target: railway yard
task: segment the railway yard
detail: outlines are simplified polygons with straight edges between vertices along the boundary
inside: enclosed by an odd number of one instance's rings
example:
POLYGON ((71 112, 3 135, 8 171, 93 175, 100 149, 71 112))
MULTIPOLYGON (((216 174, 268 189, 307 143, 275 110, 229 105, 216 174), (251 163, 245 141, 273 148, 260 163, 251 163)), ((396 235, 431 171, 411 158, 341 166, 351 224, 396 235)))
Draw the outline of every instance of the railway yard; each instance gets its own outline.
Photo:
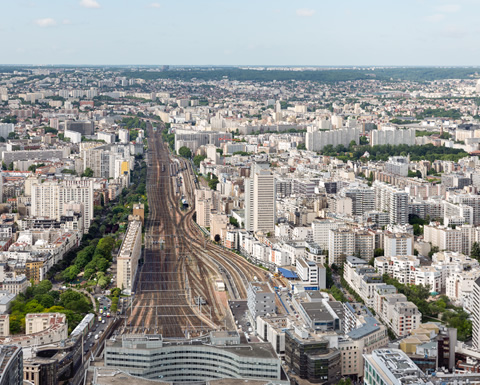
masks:
POLYGON ((195 190, 197 182, 191 163, 184 159, 171 156, 159 133, 149 126, 149 147, 147 157, 147 190, 149 206, 149 214, 146 220, 144 260, 138 274, 131 304, 127 312, 126 332, 145 333, 159 333, 168 338, 195 337, 212 330, 235 329, 235 323, 228 307, 228 299, 247 299, 247 283, 255 278, 267 281, 273 278, 272 287, 279 284, 268 272, 250 263, 242 257, 213 243, 209 242, 202 231, 193 220, 195 196, 195 190), (226 292, 216 290, 216 281, 224 281, 226 292))

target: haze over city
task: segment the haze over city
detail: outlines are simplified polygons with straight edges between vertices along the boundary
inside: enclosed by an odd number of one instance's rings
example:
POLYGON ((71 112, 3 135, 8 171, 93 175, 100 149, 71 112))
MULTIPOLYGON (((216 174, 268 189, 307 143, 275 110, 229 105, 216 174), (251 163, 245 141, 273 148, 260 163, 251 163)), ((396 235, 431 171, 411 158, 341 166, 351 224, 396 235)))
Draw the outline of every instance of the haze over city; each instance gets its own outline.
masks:
POLYGON ((480 63, 479 30, 477 16, 480 12, 480 2, 476 0, 443 1, 439 0, 408 0, 397 3, 374 0, 363 1, 347 0, 336 2, 314 0, 306 1, 271 0, 253 1, 183 1, 49 0, 0 1, 0 12, 4 16, 0 28, 0 39, 3 53, 0 62, 4 64, 74 64, 119 65, 123 64, 218 65, 412 65, 452 66, 473 65, 480 63))

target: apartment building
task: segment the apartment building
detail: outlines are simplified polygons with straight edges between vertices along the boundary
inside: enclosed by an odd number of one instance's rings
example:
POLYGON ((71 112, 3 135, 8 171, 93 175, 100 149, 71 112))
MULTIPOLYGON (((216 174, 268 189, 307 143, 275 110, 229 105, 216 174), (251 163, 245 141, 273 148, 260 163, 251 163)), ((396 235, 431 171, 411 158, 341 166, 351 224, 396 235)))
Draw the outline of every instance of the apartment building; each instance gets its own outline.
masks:
POLYGON ((375 181, 373 186, 375 194, 375 206, 376 210, 388 212, 389 214, 389 220, 390 224, 398 224, 402 225, 408 223, 408 209, 409 197, 408 193, 392 185, 381 182, 375 181))
POLYGON ((59 342, 68 338, 68 326, 66 316, 60 313, 30 313, 26 315, 25 322, 26 335, 12 335, 6 334, 6 336, 0 338, 0 345, 1 345, 7 342, 13 344, 18 345, 24 348, 28 348, 34 346, 40 346, 59 342))
POLYGON ((339 128, 335 130, 325 131, 319 131, 317 127, 309 126, 307 129, 306 137, 305 141, 307 150, 312 151, 321 151, 325 146, 330 145, 334 147, 340 144, 345 145, 343 146, 348 147, 351 141, 359 142, 360 128, 339 128))
POLYGON ((366 260, 369 260, 374 257, 375 243, 375 232, 370 230, 358 229, 355 232, 355 255, 366 260))
POLYGON ((374 266, 377 271, 381 274, 387 274, 401 283, 406 284, 415 284, 415 274, 416 268, 420 267, 420 260, 415 256, 409 255, 411 256, 399 256, 381 257, 377 257, 374 262, 374 266))
POLYGON ((415 304, 408 301, 405 295, 396 293, 396 287, 389 285, 378 285, 375 289, 373 304, 376 315, 380 317, 383 322, 392 329, 396 336, 403 336, 407 335, 421 324, 421 314, 415 304))
POLYGON ((342 376, 356 376, 361 379, 364 375, 364 363, 363 354, 368 354, 377 349, 387 346, 389 339, 386 327, 375 318, 368 314, 368 309, 366 315, 361 315, 357 317, 359 325, 338 339, 338 348, 341 354, 341 370, 342 376))
POLYGON ((136 220, 129 222, 126 234, 122 243, 117 259, 117 281, 116 283, 117 287, 121 288, 127 292, 131 291, 136 275, 142 247, 142 227, 141 222, 136 220))
POLYGON ((80 204, 81 212, 81 217, 83 221, 83 228, 84 232, 88 232, 93 216, 94 207, 93 196, 93 180, 77 178, 76 179, 60 181, 49 181, 42 183, 34 183, 31 187, 31 215, 38 217, 46 217, 52 219, 60 220, 62 215, 66 214, 69 208, 72 203, 80 204))
POLYGON ((342 226, 342 222, 337 220, 331 219, 314 219, 311 225, 312 229, 313 241, 315 243, 321 247, 325 250, 327 250, 329 245, 329 231, 337 229, 342 226))
POLYGON ((341 191, 340 196, 344 196, 351 199, 352 206, 351 207, 351 215, 356 216, 360 216, 367 212, 375 209, 375 194, 373 188, 369 187, 365 185, 355 186, 349 187, 341 191))
POLYGON ((345 228, 338 228, 329 230, 329 265, 335 264, 341 267, 346 260, 347 256, 353 255, 355 252, 355 233, 353 230, 345 228))
POLYGON ((471 313, 473 310, 473 306, 474 300, 473 295, 474 283, 480 276, 480 270, 478 267, 470 270, 456 271, 453 272, 446 278, 445 287, 446 294, 453 303, 464 308, 467 312, 471 313))
MULTIPOLYGON (((430 242, 434 246, 438 247, 440 251, 444 250, 462 253, 465 253, 464 246, 464 235, 459 227, 455 229, 437 224, 432 223, 424 226, 424 238, 425 242, 430 242)), ((465 252, 470 253, 471 249, 465 252)))
POLYGON ((374 268, 368 265, 365 261, 361 262, 362 260, 355 257, 347 257, 346 263, 344 265, 344 278, 351 288, 360 296, 367 306, 372 308, 374 304, 374 299, 375 289, 378 285, 382 285, 383 283, 382 275, 376 272, 374 268))
POLYGON ((383 145, 387 144, 394 145, 404 144, 409 145, 415 145, 415 134, 416 130, 414 128, 408 129, 397 129, 392 126, 382 126, 380 130, 373 130, 371 133, 371 145, 383 145))
POLYGON ((399 156, 395 156, 393 157, 389 157, 389 159, 385 164, 385 172, 396 175, 405 177, 408 175, 409 167, 409 160, 407 157, 399 156))
POLYGON ((386 233, 384 236, 384 257, 402 256, 406 256, 413 255, 414 249, 414 238, 413 234, 403 233, 386 233))
POLYGON ((259 169, 249 178, 245 180, 245 228, 250 231, 261 231, 265 233, 274 233, 275 229, 276 209, 275 179, 271 171, 259 169))

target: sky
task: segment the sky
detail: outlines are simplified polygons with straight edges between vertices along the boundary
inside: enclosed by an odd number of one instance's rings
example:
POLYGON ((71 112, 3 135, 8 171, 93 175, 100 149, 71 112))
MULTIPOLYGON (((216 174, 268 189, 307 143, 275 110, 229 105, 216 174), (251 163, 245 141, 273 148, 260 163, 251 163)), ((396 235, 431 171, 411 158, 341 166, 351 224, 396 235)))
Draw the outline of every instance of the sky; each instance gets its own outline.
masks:
POLYGON ((330 66, 374 65, 381 66, 480 66, 480 0, 230 0, 226 1, 190 0, 0 0, 0 64, 145 65, 301 65, 330 66))

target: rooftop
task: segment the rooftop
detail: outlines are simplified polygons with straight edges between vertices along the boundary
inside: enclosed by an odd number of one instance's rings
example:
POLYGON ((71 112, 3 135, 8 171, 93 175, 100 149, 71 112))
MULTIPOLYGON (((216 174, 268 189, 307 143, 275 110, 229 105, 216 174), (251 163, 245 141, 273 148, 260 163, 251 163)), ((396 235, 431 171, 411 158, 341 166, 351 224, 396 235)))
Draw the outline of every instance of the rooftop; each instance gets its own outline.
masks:
POLYGON ((382 380, 387 380, 386 384, 412 384, 426 384, 425 380, 421 378, 424 374, 417 366, 403 351, 396 349, 379 349, 373 351, 371 355, 365 355, 365 360, 382 376, 382 380))

